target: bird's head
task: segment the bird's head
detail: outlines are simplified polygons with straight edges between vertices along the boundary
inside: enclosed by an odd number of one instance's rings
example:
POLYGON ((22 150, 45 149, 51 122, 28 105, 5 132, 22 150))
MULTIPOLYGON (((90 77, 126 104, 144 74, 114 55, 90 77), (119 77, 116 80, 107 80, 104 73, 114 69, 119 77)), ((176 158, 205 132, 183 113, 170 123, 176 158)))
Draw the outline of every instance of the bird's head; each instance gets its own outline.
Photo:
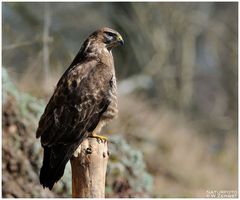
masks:
POLYGON ((109 55, 112 55, 111 50, 115 47, 121 45, 125 44, 124 43, 122 36, 116 31, 112 29, 105 27, 99 29, 95 31, 85 40, 80 49, 77 55, 72 62, 70 66, 76 65, 76 64, 80 62, 83 58, 88 57, 102 58, 102 55, 106 56, 106 52, 108 56, 109 55))
POLYGON ((92 34, 91 37, 97 41, 101 43, 109 50, 117 46, 125 44, 124 43, 124 41, 121 35, 116 31, 112 29, 105 27, 100 29, 99 29, 92 34))

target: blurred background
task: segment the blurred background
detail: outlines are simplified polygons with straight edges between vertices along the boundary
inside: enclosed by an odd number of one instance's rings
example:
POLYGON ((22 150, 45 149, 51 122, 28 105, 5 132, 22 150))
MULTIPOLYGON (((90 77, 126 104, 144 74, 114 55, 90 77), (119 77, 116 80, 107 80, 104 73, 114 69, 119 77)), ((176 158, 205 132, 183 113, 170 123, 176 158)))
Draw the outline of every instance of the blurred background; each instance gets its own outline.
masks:
POLYGON ((102 132, 109 133, 112 155, 109 166, 106 191, 108 197, 205 197, 210 190, 225 190, 238 191, 238 165, 237 161, 238 137, 237 129, 238 121, 238 3, 167 3, 163 2, 145 3, 25 3, 4 2, 2 6, 3 116, 3 197, 69 197, 71 193, 71 172, 67 168, 62 182, 57 184, 52 192, 42 189, 38 181, 38 174, 42 159, 42 153, 39 142, 35 137, 36 126, 45 106, 51 95, 58 80, 67 68, 85 40, 92 32, 100 27, 108 26, 121 33, 125 42, 124 46, 113 50, 117 74, 119 93, 119 117, 102 132))

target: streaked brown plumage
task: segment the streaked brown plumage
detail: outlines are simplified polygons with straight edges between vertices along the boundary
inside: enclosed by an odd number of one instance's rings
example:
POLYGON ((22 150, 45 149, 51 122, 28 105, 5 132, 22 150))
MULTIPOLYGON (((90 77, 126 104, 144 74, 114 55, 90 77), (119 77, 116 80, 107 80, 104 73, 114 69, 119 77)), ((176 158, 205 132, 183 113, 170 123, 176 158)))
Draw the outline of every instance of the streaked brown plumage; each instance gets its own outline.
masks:
POLYGON ((57 84, 56 88, 40 120, 36 135, 37 138, 41 137, 41 143, 44 150, 44 154, 43 165, 40 174, 40 183, 45 187, 52 189, 53 185, 61 178, 64 172, 65 166, 74 152, 83 140, 88 136, 98 134, 103 126, 117 115, 117 110, 116 81, 113 57, 111 51, 115 47, 123 43, 121 35, 117 32, 109 28, 103 28, 92 33, 82 46, 79 52, 69 67, 65 72, 57 84))

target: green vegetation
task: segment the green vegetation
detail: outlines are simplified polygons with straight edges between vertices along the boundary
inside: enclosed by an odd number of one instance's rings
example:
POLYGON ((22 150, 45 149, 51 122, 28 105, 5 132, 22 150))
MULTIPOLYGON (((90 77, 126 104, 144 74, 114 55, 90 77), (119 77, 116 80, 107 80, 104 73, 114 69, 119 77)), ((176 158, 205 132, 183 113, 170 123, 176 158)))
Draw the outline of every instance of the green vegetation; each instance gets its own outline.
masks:
MULTIPOLYGON (((35 137, 35 132, 39 118, 43 111, 45 105, 44 101, 37 99, 29 94, 20 92, 17 89, 11 81, 5 68, 2 70, 3 78, 3 153, 3 197, 71 197, 71 169, 70 164, 67 165, 64 176, 55 186, 52 192, 42 189, 38 180, 38 176, 42 162, 42 148, 40 148, 40 143, 35 137)), ((115 136, 110 139, 109 149, 111 153, 108 168, 107 178, 106 195, 110 197, 130 197, 142 197, 140 196, 149 197, 152 187, 152 177, 147 173, 144 161, 141 152, 132 148, 122 137, 115 136), (142 176, 138 176, 138 174, 142 174, 142 176)))

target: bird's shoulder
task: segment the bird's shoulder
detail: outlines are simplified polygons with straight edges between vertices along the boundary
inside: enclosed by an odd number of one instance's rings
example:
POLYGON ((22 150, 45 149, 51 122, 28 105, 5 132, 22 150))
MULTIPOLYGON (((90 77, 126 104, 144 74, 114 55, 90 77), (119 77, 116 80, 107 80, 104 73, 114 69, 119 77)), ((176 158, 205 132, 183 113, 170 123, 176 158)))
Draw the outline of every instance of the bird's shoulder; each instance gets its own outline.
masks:
POLYGON ((89 60, 81 63, 74 66, 67 70, 67 72, 63 74, 56 87, 54 93, 55 95, 60 93, 64 95, 72 95, 70 94, 79 95, 84 95, 85 92, 93 92, 97 90, 102 89, 107 86, 112 76, 112 71, 111 66, 109 66, 105 64, 98 60, 92 59, 89 60))
POLYGON ((47 105, 45 110, 45 114, 53 112, 56 107, 66 107, 84 105, 88 102, 88 105, 96 103, 101 101, 109 97, 109 90, 111 86, 111 80, 113 76, 112 72, 109 66, 97 60, 92 59, 87 61, 71 67, 65 72, 59 81, 50 100, 47 105))
MULTIPOLYGON (((66 72, 64 74, 58 83, 56 88, 50 100, 47 105, 45 110, 40 120, 39 125, 37 132, 37 137, 40 137, 49 127, 53 126, 52 124, 57 127, 74 127, 82 123, 88 123, 87 121, 91 121, 96 118, 101 113, 105 111, 110 102, 109 93, 109 87, 110 83, 111 75, 107 76, 108 72, 108 68, 105 64, 93 60, 75 66, 66 72), (77 119, 76 124, 74 121, 77 119)), ((46 137, 46 142, 43 136, 42 140, 43 144, 48 144, 48 140, 46 137)))

